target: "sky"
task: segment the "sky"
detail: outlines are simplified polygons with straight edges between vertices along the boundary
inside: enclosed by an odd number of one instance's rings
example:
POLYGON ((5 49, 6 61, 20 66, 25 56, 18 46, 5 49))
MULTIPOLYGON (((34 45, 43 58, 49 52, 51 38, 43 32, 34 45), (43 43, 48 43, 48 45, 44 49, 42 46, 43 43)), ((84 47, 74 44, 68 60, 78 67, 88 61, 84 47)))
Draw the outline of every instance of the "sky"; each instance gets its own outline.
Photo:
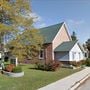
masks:
POLYGON ((65 22, 68 28, 69 33, 72 34, 73 31, 75 31, 78 39, 79 39, 79 42, 84 43, 89 37, 90 39, 90 0, 29 0, 31 1, 31 5, 33 13, 33 15, 39 17, 35 19, 35 27, 39 28, 48 26, 56 24, 61 22, 65 22))

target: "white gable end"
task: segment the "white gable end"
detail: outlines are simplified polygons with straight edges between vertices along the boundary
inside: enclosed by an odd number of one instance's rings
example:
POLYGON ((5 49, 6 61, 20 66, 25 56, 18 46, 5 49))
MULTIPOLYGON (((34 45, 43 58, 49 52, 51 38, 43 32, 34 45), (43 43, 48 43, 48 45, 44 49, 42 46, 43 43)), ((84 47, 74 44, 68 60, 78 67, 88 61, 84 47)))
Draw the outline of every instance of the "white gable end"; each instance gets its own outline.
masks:
POLYGON ((70 51, 69 54, 69 60, 72 61, 79 61, 84 59, 84 55, 82 50, 80 48, 78 44, 76 43, 70 51))

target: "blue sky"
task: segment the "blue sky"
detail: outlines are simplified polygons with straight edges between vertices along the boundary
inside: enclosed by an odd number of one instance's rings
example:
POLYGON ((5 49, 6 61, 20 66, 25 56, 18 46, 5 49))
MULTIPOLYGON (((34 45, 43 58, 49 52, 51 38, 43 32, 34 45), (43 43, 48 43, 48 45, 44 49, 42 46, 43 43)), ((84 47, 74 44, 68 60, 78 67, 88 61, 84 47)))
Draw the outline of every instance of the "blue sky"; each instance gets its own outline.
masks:
POLYGON ((89 37, 90 39, 90 0, 31 0, 31 4, 32 10, 34 13, 34 15, 38 16, 37 21, 35 25, 38 28, 47 26, 55 24, 62 22, 66 22, 67 26, 68 26, 69 32, 71 35, 72 31, 75 31, 79 40, 81 43, 85 42, 89 37))

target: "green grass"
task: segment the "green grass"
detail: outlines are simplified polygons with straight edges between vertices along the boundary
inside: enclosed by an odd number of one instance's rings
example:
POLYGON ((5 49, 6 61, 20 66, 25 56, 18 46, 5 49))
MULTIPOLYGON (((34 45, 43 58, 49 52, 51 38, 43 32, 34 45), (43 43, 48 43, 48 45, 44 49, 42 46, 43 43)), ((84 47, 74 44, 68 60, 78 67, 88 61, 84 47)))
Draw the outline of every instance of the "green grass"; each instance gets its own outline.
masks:
POLYGON ((0 90, 37 90, 39 88, 51 83, 67 76, 76 72, 80 70, 80 69, 75 70, 66 68, 60 68, 58 71, 54 72, 43 71, 32 69, 29 68, 33 68, 33 65, 22 65, 23 70, 25 73, 25 75, 23 77, 15 78, 10 77, 0 74, 0 90))

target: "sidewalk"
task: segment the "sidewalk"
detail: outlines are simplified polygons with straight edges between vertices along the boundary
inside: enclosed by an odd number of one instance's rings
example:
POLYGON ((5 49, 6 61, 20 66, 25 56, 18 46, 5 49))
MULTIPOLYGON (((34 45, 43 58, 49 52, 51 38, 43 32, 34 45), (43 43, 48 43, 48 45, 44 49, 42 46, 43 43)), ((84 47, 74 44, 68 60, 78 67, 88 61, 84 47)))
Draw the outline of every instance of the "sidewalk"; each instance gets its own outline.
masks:
POLYGON ((82 84, 82 80, 83 81, 90 76, 90 67, 86 67, 85 69, 81 71, 71 75, 67 77, 57 81, 53 83, 39 89, 37 90, 74 90, 81 82, 82 84))

